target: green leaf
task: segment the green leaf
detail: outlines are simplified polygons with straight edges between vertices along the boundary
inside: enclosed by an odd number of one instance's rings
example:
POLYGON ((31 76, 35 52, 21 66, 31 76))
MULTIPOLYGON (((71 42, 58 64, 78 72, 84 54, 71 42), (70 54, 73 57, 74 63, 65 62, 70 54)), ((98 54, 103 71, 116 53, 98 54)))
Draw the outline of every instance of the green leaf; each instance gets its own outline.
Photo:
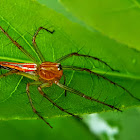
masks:
POLYGON ((99 31, 100 32, 106 36, 123 44, 127 45, 127 47, 136 49, 139 54, 140 48, 140 42, 139 37, 140 31, 139 27, 140 23, 140 18, 139 20, 140 12, 139 10, 140 6, 140 1, 138 0, 112 0, 105 0, 107 1, 101 0, 87 0, 89 1, 74 0, 68 1, 70 0, 60 0, 60 1, 63 6, 71 15, 76 16, 79 20, 83 21, 82 23, 86 28, 99 31))
MULTIPOLYGON (((124 44, 107 37, 105 34, 94 30, 90 30, 85 26, 81 25, 81 22, 76 22, 63 15, 47 6, 40 4, 36 1, 26 0, 16 1, 18 0, 10 0, 6 1, 2 0, 0 6, 0 24, 5 30, 7 29, 8 34, 27 50, 38 60, 38 58, 32 46, 32 37, 37 29, 41 26, 55 30, 55 34, 50 34, 44 31, 42 31, 37 37, 37 43, 46 60, 54 62, 59 58, 69 53, 78 51, 79 49, 81 54, 88 54, 100 58, 113 68, 121 72, 112 72, 107 66, 92 59, 75 57, 70 58, 62 63, 62 65, 72 65, 89 68, 98 73, 101 74, 129 90, 134 96, 140 98, 139 92, 140 76, 139 65, 140 67, 140 56, 138 52, 124 44)), ((63 72, 66 76, 66 85, 75 89, 106 103, 110 104, 122 109, 134 106, 139 106, 140 102, 131 97, 127 92, 103 79, 85 72, 76 72, 67 70, 63 72)), ((33 81, 16 75, 12 75, 1 79, 0 80, 0 117, 2 120, 13 119, 27 119, 32 118, 33 113, 26 94, 26 84, 33 81)), ((64 91, 55 85, 51 87, 44 89, 45 93, 58 104, 68 111, 72 113, 80 115, 81 114, 99 112, 111 110, 109 107, 95 102, 90 101, 68 92, 65 98, 64 91)), ((0 60, 2 61, 31 62, 19 49, 15 47, 3 33, 0 33, 0 60)), ((43 116, 47 118, 59 116, 66 116, 68 115, 59 110, 41 96, 36 87, 30 87, 30 90, 34 105, 41 114, 43 116)), ((63 84, 63 78, 59 81, 63 84)), ((33 117, 37 119, 37 116, 33 117)))

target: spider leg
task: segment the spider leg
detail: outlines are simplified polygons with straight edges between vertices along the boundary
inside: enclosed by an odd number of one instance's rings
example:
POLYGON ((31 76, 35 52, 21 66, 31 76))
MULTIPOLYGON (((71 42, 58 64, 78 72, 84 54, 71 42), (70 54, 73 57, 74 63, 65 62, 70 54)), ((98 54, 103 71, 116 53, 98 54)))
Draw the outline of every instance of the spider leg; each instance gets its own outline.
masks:
MULTIPOLYGON (((66 83, 66 78, 64 74, 63 73, 64 81, 64 86, 66 83)), ((65 89, 65 96, 67 96, 67 91, 65 89)))
POLYGON ((60 64, 61 61, 65 61, 63 60, 70 58, 68 57, 76 56, 85 57, 93 59, 98 61, 102 63, 108 67, 113 71, 115 71, 120 72, 117 70, 115 70, 104 61, 96 57, 95 57, 88 55, 79 54, 78 52, 73 52, 75 53, 66 54, 68 55, 63 56, 54 62, 58 63, 59 62, 60 64))
POLYGON ((98 77, 102 78, 107 81, 114 85, 115 85, 119 87, 125 91, 132 97, 137 100, 140 101, 140 99, 136 97, 128 90, 122 86, 112 81, 104 76, 90 70, 91 69, 84 68, 73 66, 63 66, 63 69, 71 70, 80 71, 85 71, 89 73, 97 76, 98 77))
POLYGON ((53 34, 54 33, 54 29, 53 31, 51 31, 43 27, 39 27, 35 34, 34 35, 32 41, 34 48, 39 57, 42 62, 45 62, 45 59, 39 49, 36 43, 36 38, 38 34, 40 31, 41 30, 45 30, 50 33, 53 34))
POLYGON ((51 99, 43 92, 41 86, 40 87, 39 85, 38 90, 43 97, 44 97, 49 101, 60 110, 70 115, 79 119, 83 119, 81 118, 80 117, 69 112, 64 109, 58 105, 51 99))
POLYGON ((28 83, 26 87, 26 91, 29 99, 30 104, 34 113, 37 114, 40 119, 41 119, 48 125, 52 128, 53 128, 42 116, 38 113, 33 104, 29 90, 29 86, 32 85, 38 85, 38 82, 37 84, 33 83, 28 83))
POLYGON ((19 71, 14 70, 10 70, 12 71, 9 71, 6 73, 0 75, 0 78, 6 77, 6 76, 14 74, 18 72, 19 71))
POLYGON ((121 110, 120 109, 115 107, 115 106, 110 105, 104 102, 100 101, 96 99, 86 95, 81 92, 79 92, 79 91, 64 85, 58 82, 55 82, 55 84, 59 86, 61 88, 75 94, 82 97, 91 101, 95 101, 96 102, 104 105, 109 107, 113 109, 115 109, 121 112, 123 111, 121 110))
POLYGON ((18 43, 12 38, 11 37, 0 25, 0 30, 9 38, 14 45, 18 47, 18 49, 22 51, 25 55, 35 63, 38 64, 37 60, 26 50, 18 43))

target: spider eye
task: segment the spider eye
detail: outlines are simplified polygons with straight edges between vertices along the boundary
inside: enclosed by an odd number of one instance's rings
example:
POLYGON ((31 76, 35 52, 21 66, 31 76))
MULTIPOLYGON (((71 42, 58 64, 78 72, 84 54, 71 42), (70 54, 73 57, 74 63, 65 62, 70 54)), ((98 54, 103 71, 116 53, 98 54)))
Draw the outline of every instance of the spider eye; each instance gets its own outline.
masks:
POLYGON ((62 70, 62 67, 60 63, 58 66, 58 70, 62 70))

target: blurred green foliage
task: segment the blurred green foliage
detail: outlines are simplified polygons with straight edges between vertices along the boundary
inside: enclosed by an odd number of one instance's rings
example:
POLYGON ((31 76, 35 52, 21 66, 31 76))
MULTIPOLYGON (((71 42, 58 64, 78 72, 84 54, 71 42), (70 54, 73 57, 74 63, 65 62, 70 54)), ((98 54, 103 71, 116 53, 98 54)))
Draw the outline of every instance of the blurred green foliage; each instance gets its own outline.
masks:
POLYGON ((109 125, 113 127, 117 127, 119 132, 114 138, 117 140, 129 140, 138 139, 136 140, 140 139, 139 128, 140 130, 140 108, 138 107, 134 108, 131 108, 126 110, 122 113, 115 113, 115 114, 112 112, 105 113, 101 113, 99 116, 103 119, 108 122, 109 125))
POLYGON ((50 121, 54 128, 50 128, 41 120, 23 120, 17 121, 19 120, 5 121, 1 121, 0 124, 0 129, 1 139, 9 140, 9 139, 13 140, 14 139, 18 139, 25 140, 25 139, 29 140, 34 139, 34 140, 41 139, 50 139, 54 140, 59 139, 75 140, 80 138, 82 140, 88 139, 89 140, 97 139, 89 130, 87 126, 84 124, 80 123, 76 120, 73 118, 62 118, 64 117, 60 118, 50 119, 50 121), (8 133, 6 136, 6 132, 8 133))

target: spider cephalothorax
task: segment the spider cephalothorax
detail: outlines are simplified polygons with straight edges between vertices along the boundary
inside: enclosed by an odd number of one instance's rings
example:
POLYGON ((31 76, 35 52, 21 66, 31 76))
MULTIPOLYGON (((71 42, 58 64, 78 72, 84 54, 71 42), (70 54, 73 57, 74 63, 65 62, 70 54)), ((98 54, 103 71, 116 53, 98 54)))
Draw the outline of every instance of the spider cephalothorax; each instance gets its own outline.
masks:
POLYGON ((39 75, 41 79, 48 81, 53 81, 51 82, 59 81, 61 78, 63 74, 63 71, 61 67, 60 63, 47 62, 43 62, 42 65, 41 63, 37 70, 38 74, 39 75))

